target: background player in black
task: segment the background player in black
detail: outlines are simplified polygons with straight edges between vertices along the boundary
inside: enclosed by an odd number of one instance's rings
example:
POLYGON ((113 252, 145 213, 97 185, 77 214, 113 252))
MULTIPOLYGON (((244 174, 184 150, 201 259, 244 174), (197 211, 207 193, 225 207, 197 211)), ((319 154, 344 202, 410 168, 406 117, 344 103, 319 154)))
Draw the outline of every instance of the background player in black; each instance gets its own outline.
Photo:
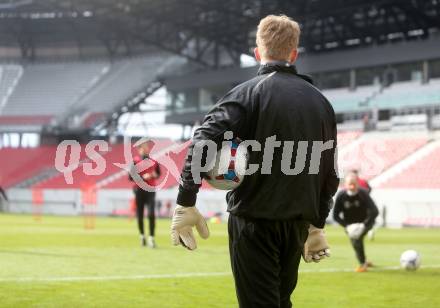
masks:
POLYGON ((359 181, 356 173, 349 173, 345 179, 345 189, 338 193, 335 203, 333 215, 335 221, 345 228, 355 252, 360 265, 356 269, 357 272, 362 272, 366 271, 368 266, 372 266, 372 264, 366 260, 364 245, 363 241, 365 236, 373 226, 378 215, 378 210, 374 202, 367 191, 359 187, 359 181))
MULTIPOLYGON (((147 246, 155 249, 156 245, 154 237, 155 233, 155 191, 147 191, 135 183, 133 189, 135 194, 136 212, 138 227, 141 239, 141 246, 147 246), (149 224, 149 234, 148 241, 145 237, 144 228, 144 211, 145 205, 147 205, 149 224)), ((137 149, 139 154, 133 158, 134 165, 132 169, 131 173, 135 172, 138 173, 142 180, 151 187, 156 187, 156 180, 160 175, 160 168, 157 162, 149 157, 151 150, 154 145, 153 140, 149 140, 138 145, 137 149)), ((133 178, 130 173, 129 178, 132 182, 133 178)))

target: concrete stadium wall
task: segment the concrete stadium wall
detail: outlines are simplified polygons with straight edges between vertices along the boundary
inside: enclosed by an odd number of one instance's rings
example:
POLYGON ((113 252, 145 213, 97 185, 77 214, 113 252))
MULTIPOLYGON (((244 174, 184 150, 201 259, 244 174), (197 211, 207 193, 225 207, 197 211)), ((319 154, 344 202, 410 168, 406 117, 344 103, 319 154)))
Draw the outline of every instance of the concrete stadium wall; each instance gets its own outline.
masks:
MULTIPOLYGON (((425 220, 440 219, 440 190, 409 190, 387 189, 373 189, 372 196, 381 211, 386 207, 387 214, 386 218, 388 227, 400 227, 408 218, 425 220)), ((32 191, 28 189, 9 189, 8 193, 10 201, 7 207, 3 206, 4 210, 14 213, 34 213, 38 210, 45 214, 56 215, 80 215, 91 208, 84 207, 82 203, 81 191, 76 189, 56 190, 43 190, 44 204, 40 207, 32 203, 32 191)), ((97 195, 97 205, 91 209, 97 215, 109 215, 129 213, 130 201, 133 197, 132 189, 101 189, 97 195)), ((203 216, 211 216, 219 213, 225 218, 227 217, 225 196, 227 192, 214 190, 203 190, 198 193, 197 205, 203 216)), ((162 213, 170 214, 165 208, 168 203, 170 211, 174 208, 177 189, 173 189, 158 191, 156 199, 162 203, 162 213)), ((382 225, 382 216, 380 215, 377 221, 377 225, 382 225)))
POLYGON ((81 195, 79 190, 73 189, 42 190, 44 203, 40 205, 33 204, 32 189, 10 189, 7 191, 10 201, 8 207, 8 211, 15 213, 35 213, 36 211, 40 211, 45 214, 60 215, 78 215, 81 211, 81 204, 80 206, 81 195))
MULTIPOLYGON (((96 198, 96 206, 90 207, 82 205, 82 198, 81 191, 77 189, 42 189, 43 201, 42 205, 33 204, 32 189, 9 189, 8 194, 10 201, 8 204, 3 206, 3 210, 14 213, 34 213, 38 211, 44 214, 55 215, 80 215, 88 211, 92 211, 97 215, 113 215, 128 212, 133 195, 132 189, 103 189, 98 191, 96 198)), ((206 216, 210 216, 216 213, 221 213, 226 214, 226 205, 225 198, 226 192, 211 190, 202 190, 198 195, 198 203, 201 213, 206 216)), ((164 205, 168 203, 174 208, 177 194, 177 188, 173 189, 157 191, 156 199, 164 205)))
MULTIPOLYGON (((381 211, 386 207, 387 215, 387 226, 392 227, 401 227, 404 222, 409 218, 414 219, 419 219, 428 221, 435 218, 440 219, 440 190, 430 189, 425 190, 419 189, 373 189, 372 196, 381 211)), ((382 221, 379 218, 379 223, 382 221)))

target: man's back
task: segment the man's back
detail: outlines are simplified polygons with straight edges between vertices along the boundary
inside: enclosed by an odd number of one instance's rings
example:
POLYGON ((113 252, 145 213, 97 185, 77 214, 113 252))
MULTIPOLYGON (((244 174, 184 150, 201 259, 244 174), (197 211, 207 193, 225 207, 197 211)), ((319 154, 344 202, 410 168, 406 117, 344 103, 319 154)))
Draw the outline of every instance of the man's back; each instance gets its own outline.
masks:
POLYGON ((227 97, 236 96, 244 107, 246 115, 246 122, 238 133, 238 137, 244 140, 256 140, 262 145, 261 151, 250 151, 249 164, 259 164, 259 170, 253 175, 247 175, 239 188, 228 194, 229 211, 233 214, 255 218, 278 219, 304 218, 313 222, 319 219, 319 205, 323 188, 329 180, 336 190, 338 180, 334 168, 334 150, 323 151, 321 159, 313 160, 311 154, 314 142, 333 140, 333 150, 336 143, 336 125, 333 109, 323 95, 303 76, 297 74, 294 67, 271 64, 262 67, 257 78, 247 82, 233 90, 227 97))

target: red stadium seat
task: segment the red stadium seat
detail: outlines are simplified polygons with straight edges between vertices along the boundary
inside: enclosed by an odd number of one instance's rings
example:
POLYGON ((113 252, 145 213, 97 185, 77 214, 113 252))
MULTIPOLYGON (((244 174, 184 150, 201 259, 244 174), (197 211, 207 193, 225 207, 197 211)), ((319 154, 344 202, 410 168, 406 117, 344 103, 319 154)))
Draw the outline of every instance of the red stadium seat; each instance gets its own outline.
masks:
POLYGON ((427 189, 440 189, 440 145, 431 152, 405 169, 400 173, 396 175, 380 186, 382 188, 427 189))
POLYGON ((55 146, 42 146, 35 148, 0 148, 0 185, 6 188, 13 186, 36 175, 45 169, 52 168, 54 164, 56 148, 55 146))
POLYGON ((347 171, 351 169, 358 169, 363 177, 368 180, 375 177, 426 144, 427 140, 426 138, 370 138, 360 142, 356 147, 339 156, 339 166, 343 171, 347 171))

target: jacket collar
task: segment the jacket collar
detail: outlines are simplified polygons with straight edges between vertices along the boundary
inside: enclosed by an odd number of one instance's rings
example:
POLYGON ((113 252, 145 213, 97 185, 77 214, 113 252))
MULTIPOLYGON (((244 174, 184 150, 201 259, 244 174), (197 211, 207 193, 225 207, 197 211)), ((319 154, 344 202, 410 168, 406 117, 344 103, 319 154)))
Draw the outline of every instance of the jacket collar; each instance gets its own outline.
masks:
POLYGON ((284 72, 293 74, 312 84, 313 84, 313 81, 311 77, 307 75, 299 74, 296 69, 295 65, 282 61, 272 61, 274 62, 269 62, 261 65, 259 69, 257 74, 259 75, 268 74, 274 72, 284 72))

